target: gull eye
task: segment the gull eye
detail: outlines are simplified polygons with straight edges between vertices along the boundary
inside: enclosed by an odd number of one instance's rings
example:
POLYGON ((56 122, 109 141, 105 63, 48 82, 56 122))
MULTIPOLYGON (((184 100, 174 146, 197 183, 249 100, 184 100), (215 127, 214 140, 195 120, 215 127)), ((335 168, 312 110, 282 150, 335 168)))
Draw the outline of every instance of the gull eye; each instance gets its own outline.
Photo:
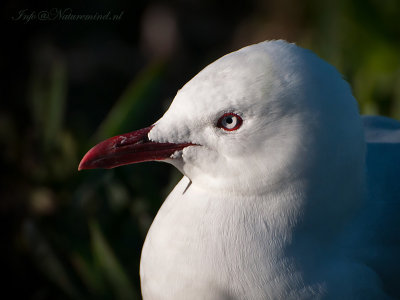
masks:
POLYGON ((227 131, 232 131, 237 130, 241 126, 243 122, 242 118, 238 115, 233 113, 226 113, 220 117, 217 123, 217 127, 221 128, 227 131))

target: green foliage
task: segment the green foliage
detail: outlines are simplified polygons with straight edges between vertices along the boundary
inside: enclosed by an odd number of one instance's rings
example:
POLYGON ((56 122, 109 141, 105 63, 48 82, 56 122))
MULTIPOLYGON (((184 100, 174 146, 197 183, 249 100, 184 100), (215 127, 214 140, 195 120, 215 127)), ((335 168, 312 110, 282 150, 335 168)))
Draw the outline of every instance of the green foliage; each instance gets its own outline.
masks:
MULTIPOLYGON (((130 299, 138 299, 138 297, 135 293, 128 277, 124 271, 121 265, 118 261, 109 245, 106 240, 104 236, 100 230, 99 225, 95 222, 91 220, 90 225, 91 240, 92 246, 92 251, 95 256, 96 265, 98 265, 100 271, 106 278, 115 293, 115 299, 123 300, 130 299)), ((93 287, 96 288, 95 284, 93 287)))
POLYGON ((313 13, 316 23, 314 35, 310 42, 306 40, 300 43, 310 47, 325 59, 337 67, 349 82, 353 89, 354 94, 360 105, 361 113, 366 114, 378 114, 400 119, 400 55, 400 39, 400 26, 398 20, 400 13, 400 2, 391 0, 383 1, 351 1, 341 0, 339 1, 310 1, 316 9, 313 13))

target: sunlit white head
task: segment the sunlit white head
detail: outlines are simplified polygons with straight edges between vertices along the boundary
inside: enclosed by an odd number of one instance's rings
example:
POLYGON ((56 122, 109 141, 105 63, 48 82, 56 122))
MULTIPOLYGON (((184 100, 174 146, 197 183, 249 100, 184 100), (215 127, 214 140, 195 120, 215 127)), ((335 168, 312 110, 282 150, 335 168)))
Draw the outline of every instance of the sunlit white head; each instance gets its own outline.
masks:
POLYGON ((212 189, 224 189, 238 193, 251 191, 260 192, 273 185, 297 178, 307 178, 307 176, 320 176, 347 168, 344 164, 351 164, 353 169, 362 169, 363 153, 363 140, 358 108, 348 85, 334 67, 320 59, 312 52, 283 41, 269 41, 249 46, 225 56, 208 66, 192 79, 178 92, 169 109, 148 134, 149 139, 158 142, 184 143, 188 142, 200 145, 187 147, 177 153, 168 161, 174 165, 196 184, 212 189))

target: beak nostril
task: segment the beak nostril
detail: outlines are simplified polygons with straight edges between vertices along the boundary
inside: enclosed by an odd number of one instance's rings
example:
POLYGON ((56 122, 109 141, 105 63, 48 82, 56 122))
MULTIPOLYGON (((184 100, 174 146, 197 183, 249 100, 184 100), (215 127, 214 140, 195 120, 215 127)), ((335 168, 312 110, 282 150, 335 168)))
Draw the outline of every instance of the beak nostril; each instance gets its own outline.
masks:
POLYGON ((115 148, 119 148, 124 146, 128 144, 126 142, 127 138, 123 136, 121 136, 120 140, 115 144, 115 148))

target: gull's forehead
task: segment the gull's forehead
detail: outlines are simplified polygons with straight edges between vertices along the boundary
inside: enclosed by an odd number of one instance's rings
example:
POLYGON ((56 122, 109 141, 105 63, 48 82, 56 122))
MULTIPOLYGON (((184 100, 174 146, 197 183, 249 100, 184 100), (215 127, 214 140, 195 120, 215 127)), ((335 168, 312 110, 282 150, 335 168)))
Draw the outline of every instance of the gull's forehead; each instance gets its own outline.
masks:
POLYGON ((224 110, 231 108, 239 109, 244 106, 249 107, 252 101, 256 102, 274 88, 273 85, 277 80, 278 76, 272 63, 270 58, 265 51, 248 51, 242 50, 227 55, 218 60, 205 68, 181 89, 174 100, 175 105, 183 105, 196 111, 205 109, 224 110))

